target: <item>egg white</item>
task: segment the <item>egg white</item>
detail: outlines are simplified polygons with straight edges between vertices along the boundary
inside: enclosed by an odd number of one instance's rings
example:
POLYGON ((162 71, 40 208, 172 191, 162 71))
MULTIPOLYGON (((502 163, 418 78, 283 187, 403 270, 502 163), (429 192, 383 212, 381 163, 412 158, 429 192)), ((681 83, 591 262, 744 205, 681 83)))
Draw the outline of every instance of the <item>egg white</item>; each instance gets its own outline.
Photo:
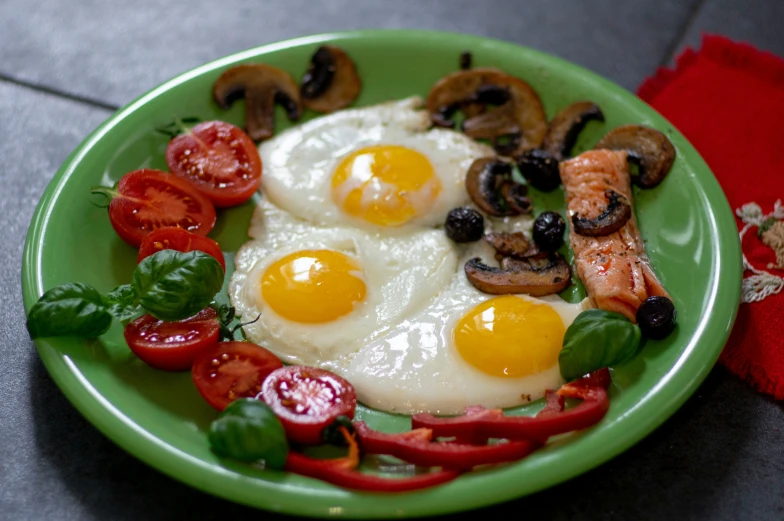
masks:
MULTIPOLYGON (((478 370, 463 359, 453 344, 453 331, 458 321, 472 308, 496 296, 484 294, 471 286, 461 268, 447 289, 440 294, 426 307, 368 343, 357 353, 339 357, 325 366, 341 375, 353 384, 357 391, 358 399, 369 407, 398 414, 414 414, 420 412, 439 414, 461 414, 467 406, 480 404, 489 408, 504 408, 524 404, 542 397, 546 389, 556 389, 564 383, 557 364, 539 373, 523 377, 496 377, 478 370)), ((556 295, 537 298, 519 294, 519 298, 549 306, 561 317, 565 327, 569 326, 588 303, 569 304, 556 295)), ((488 264, 492 264, 486 246, 480 241, 465 250, 461 263, 474 256, 482 256, 488 264)))
POLYGON ((429 302, 448 285, 457 267, 457 254, 443 232, 438 230, 421 230, 392 237, 379 237, 360 230, 343 227, 320 228, 290 216, 267 201, 262 201, 254 215, 250 234, 256 238, 242 247, 235 259, 236 270, 230 282, 229 293, 232 303, 244 322, 259 316, 259 320, 243 328, 249 339, 271 350, 285 362, 321 366, 342 355, 355 352, 372 337, 397 323, 429 302), (366 298, 350 313, 329 323, 311 324, 294 322, 277 315, 263 299, 260 289, 260 279, 271 264, 290 253, 310 249, 326 249, 341 252, 356 259, 361 267, 366 287, 366 298))
POLYGON ((387 234, 406 233, 417 226, 431 226, 443 223, 450 209, 470 203, 464 184, 465 175, 472 162, 477 158, 495 155, 492 148, 477 142, 461 133, 446 129, 429 129, 430 123, 427 112, 421 109, 423 100, 417 96, 402 100, 347 110, 321 117, 287 130, 275 137, 262 143, 259 149, 263 164, 262 190, 274 204, 292 215, 317 225, 346 225, 387 234), (347 214, 333 202, 331 182, 334 171, 344 157, 352 152, 373 145, 399 145, 418 151, 429 159, 441 184, 441 191, 432 208, 399 227, 384 227, 347 214))

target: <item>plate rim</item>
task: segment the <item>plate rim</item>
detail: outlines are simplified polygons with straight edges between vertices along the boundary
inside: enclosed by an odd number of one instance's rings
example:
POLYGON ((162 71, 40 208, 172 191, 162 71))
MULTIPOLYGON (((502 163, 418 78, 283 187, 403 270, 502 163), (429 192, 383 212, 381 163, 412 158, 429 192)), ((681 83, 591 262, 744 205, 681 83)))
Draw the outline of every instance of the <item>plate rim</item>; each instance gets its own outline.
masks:
MULTIPOLYGON (((704 193, 711 192, 711 210, 718 197, 726 210, 723 214, 710 213, 713 232, 717 232, 730 221, 735 230, 734 214, 714 175, 697 150, 670 122, 649 105, 619 85, 579 65, 549 54, 511 42, 477 35, 443 31, 415 29, 365 29, 310 35, 267 44, 229 55, 193 68, 155 87, 116 111, 86 137, 66 159, 47 185, 31 219, 24 245, 21 276, 25 314, 43 292, 41 265, 42 233, 50 216, 53 201, 74 173, 81 160, 108 132, 128 115, 158 96, 202 74, 260 55, 292 47, 350 39, 363 39, 394 36, 400 38, 461 38, 467 46, 478 44, 524 51, 554 64, 586 75, 599 84, 623 90, 671 126, 689 147, 699 168, 709 173, 709 186, 702 186, 704 193)), ((277 498, 255 497, 253 501, 232 492, 231 485, 248 479, 229 470, 195 458, 160 440, 144 430, 111 404, 87 381, 68 357, 59 355, 49 339, 38 339, 33 342, 47 370, 59 388, 75 408, 95 427, 124 450, 159 471, 204 492, 246 505, 278 512, 316 517, 364 517, 368 512, 360 506, 335 509, 334 500, 318 501, 318 491, 314 491, 308 502, 297 502, 302 496, 301 492, 282 490, 279 482, 265 482, 269 491, 278 494, 277 498), (220 474, 224 479, 215 481, 209 478, 220 474)), ((442 514, 478 508, 528 495, 576 477, 610 460, 654 431, 676 411, 696 389, 714 365, 728 339, 738 311, 742 280, 740 243, 736 232, 733 238, 721 237, 717 268, 724 278, 735 278, 735 284, 715 284, 709 310, 714 311, 717 301, 731 299, 737 302, 729 316, 723 318, 724 329, 712 333, 716 339, 709 356, 694 360, 693 352, 710 319, 703 318, 675 364, 645 395, 646 410, 654 406, 650 402, 655 398, 660 402, 658 412, 644 421, 631 424, 614 443, 585 457, 569 471, 544 481, 522 493, 506 489, 479 498, 447 505, 428 505, 406 510, 394 499, 402 496, 362 494, 389 505, 388 513, 373 511, 375 517, 407 517, 442 514), (691 378, 683 386, 667 385, 687 366, 698 365, 691 378)), ((639 404, 625 411, 626 416, 643 406, 639 404)), ((415 494, 427 496, 428 490, 415 494)))

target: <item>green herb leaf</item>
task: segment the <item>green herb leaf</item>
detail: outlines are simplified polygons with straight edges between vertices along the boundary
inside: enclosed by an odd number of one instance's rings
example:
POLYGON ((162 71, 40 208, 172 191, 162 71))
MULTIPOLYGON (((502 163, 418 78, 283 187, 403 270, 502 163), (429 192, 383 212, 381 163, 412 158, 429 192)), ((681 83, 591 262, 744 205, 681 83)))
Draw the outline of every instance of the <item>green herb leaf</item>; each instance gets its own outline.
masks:
POLYGON ((138 316, 141 312, 141 308, 136 301, 136 293, 132 285, 126 284, 117 287, 106 296, 106 301, 109 306, 109 311, 115 318, 124 323, 138 316))
POLYGON ((68 283, 48 290, 31 309, 28 315, 27 326, 31 338, 74 335, 89 338, 94 338, 104 333, 109 329, 112 319, 108 306, 103 296, 92 286, 82 283, 68 283))
POLYGON ((288 447, 284 429, 280 421, 266 404, 256 399, 245 398, 236 400, 230 404, 210 426, 208 438, 213 451, 220 456, 246 461, 264 460, 267 467, 279 469, 284 466, 288 452, 288 447))
POLYGON ((563 347, 559 355, 560 372, 564 379, 571 381, 595 370, 624 362, 635 355, 640 345, 641 333, 638 326, 628 321, 623 315, 599 309, 592 309, 581 313, 568 328, 564 336, 563 347))
POLYGON ((137 300, 146 312, 161 320, 170 321, 182 320, 194 315, 208 306, 223 284, 224 272, 219 263, 212 257, 200 251, 184 253, 166 249, 158 252, 144 259, 135 269, 132 284, 137 296, 137 300))

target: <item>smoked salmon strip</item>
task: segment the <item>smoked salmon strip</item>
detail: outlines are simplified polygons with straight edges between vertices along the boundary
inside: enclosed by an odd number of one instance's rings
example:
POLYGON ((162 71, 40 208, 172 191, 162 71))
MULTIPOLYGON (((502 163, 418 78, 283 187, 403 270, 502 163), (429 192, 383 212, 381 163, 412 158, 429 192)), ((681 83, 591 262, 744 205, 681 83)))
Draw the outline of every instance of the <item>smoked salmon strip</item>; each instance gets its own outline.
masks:
MULTIPOLYGON (((582 281, 594 306, 603 309, 620 313, 636 324, 637 309, 650 296, 669 296, 657 278, 645 252, 645 247, 632 209, 632 215, 623 227, 609 235, 594 237, 578 235, 571 225, 570 242, 574 255, 577 274, 582 281)), ((583 218, 596 219, 608 205, 605 191, 612 190, 626 197, 629 202, 633 203, 629 165, 626 151, 592 150, 560 163, 561 178, 566 194, 566 202, 569 219, 576 214, 583 218)))

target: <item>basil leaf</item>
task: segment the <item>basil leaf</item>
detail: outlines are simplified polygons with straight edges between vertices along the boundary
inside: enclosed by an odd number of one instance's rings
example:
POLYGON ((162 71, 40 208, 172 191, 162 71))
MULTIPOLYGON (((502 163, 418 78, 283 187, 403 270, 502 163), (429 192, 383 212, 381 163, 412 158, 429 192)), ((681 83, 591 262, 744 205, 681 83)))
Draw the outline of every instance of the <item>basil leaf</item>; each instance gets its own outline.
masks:
POLYGON ((284 429, 280 421, 266 404, 258 400, 250 398, 242 398, 231 403, 210 426, 208 438, 213 451, 218 455, 246 461, 264 460, 267 467, 279 469, 284 466, 288 452, 288 447, 284 429))
POLYGON ((559 355, 559 365, 561 374, 568 382, 598 369, 624 362, 635 355, 640 345, 641 332, 638 326, 630 322, 621 314, 598 309, 592 309, 579 314, 566 331, 563 342, 563 347, 559 355))
POLYGON ((122 322, 126 322, 140 314, 141 310, 140 306, 135 301, 136 297, 136 293, 133 287, 129 284, 125 284, 117 287, 106 296, 106 300, 109 305, 109 312, 117 319, 122 322))
POLYGON ((89 338, 94 338, 106 332, 111 325, 112 317, 104 298, 94 287, 83 283, 70 283, 55 287, 47 291, 30 310, 27 321, 27 328, 32 338, 74 335, 89 338))
POLYGON ((194 315, 208 306, 223 284, 224 272, 219 263, 212 257, 200 251, 184 253, 167 249, 158 252, 142 260, 134 271, 132 284, 137 296, 137 300, 146 312, 161 320, 170 321, 182 320, 194 315))

